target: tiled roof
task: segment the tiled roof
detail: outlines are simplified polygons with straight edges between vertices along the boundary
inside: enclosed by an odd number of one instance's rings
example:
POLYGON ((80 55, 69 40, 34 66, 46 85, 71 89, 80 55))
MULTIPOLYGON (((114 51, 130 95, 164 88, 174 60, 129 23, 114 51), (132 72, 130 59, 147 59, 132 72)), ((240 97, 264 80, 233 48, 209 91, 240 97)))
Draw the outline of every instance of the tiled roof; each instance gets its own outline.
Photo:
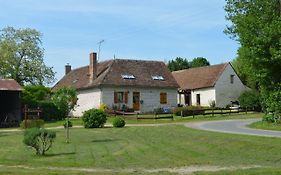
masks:
POLYGON ((66 75, 55 85, 53 89, 57 89, 66 86, 71 86, 77 89, 83 89, 100 86, 127 86, 150 87, 177 88, 178 88, 178 84, 166 66, 163 62, 155 61, 131 60, 115 59, 98 63, 97 67, 97 71, 98 77, 90 84, 89 77, 89 66, 87 66, 76 69, 73 70, 66 75), (136 78, 134 79, 125 79, 121 76, 125 74, 132 75, 136 78), (162 76, 165 80, 153 80, 151 76, 162 76))
POLYGON ((220 64, 216 65, 201 67, 197 68, 193 68, 182 70, 172 72, 172 74, 176 80, 182 90, 188 90, 204 88, 209 87, 213 87, 218 79, 225 68, 229 63, 223 63, 225 64, 220 64))
POLYGON ((24 90, 22 88, 15 80, 11 79, 0 79, 0 91, 20 91, 24 90))

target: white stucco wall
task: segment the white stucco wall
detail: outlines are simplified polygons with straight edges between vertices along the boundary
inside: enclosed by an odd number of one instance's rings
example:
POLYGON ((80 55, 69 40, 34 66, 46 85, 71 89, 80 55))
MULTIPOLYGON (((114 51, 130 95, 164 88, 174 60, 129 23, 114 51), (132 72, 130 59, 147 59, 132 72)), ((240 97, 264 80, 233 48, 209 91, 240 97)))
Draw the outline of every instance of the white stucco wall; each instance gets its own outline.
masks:
POLYGON ((216 106, 223 107, 227 106, 226 105, 231 103, 231 101, 236 101, 242 92, 246 90, 246 88, 237 75, 230 64, 225 69, 225 70, 221 75, 215 85, 216 97, 216 106), (230 79, 230 75, 234 75, 234 80, 233 84, 231 84, 230 79))
POLYGON ((114 103, 114 93, 115 91, 120 92, 129 92, 128 95, 128 104, 126 104, 128 107, 133 108, 133 99, 132 101, 133 96, 133 92, 140 92, 140 99, 143 100, 143 104, 140 104, 140 111, 143 112, 149 112, 154 110, 155 108, 160 107, 176 107, 177 103, 177 90, 176 88, 172 89, 168 89, 162 88, 164 89, 158 88, 145 88, 125 87, 103 87, 102 90, 102 98, 101 103, 107 104, 107 105, 111 107, 114 103), (160 92, 166 92, 167 94, 167 104, 160 104, 160 92))
POLYGON ((209 106, 209 102, 212 100, 216 100, 215 90, 212 86, 211 88, 205 88, 193 90, 191 91, 191 95, 192 105, 196 106, 197 104, 197 94, 200 94, 200 106, 209 106))
POLYGON ((78 100, 77 102, 77 106, 74 108, 76 109, 69 114, 72 116, 78 116, 76 117, 82 116, 82 113, 87 110, 94 108, 98 108, 100 106, 101 102, 101 90, 97 88, 92 88, 94 89, 80 90, 77 93, 78 100))
POLYGON ((184 94, 177 94, 177 103, 180 104, 185 105, 185 98, 184 94))

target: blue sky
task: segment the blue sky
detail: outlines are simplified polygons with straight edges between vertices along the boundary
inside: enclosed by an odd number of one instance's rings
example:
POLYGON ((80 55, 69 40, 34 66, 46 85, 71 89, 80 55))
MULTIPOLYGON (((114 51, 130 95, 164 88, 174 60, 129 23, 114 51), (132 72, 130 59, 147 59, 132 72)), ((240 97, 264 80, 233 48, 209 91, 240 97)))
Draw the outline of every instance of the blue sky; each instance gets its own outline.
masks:
POLYGON ((44 59, 47 65, 54 67, 56 74, 56 78, 59 79, 64 75, 64 64, 69 63, 75 68, 87 65, 89 62, 89 52, 98 51, 98 41, 105 40, 101 45, 101 52, 99 61, 110 59, 114 57, 118 58, 154 60, 167 61, 179 56, 190 60, 195 57, 204 57, 208 59, 211 64, 216 64, 229 61, 236 57, 236 51, 239 45, 222 32, 227 24, 223 7, 225 4, 225 0, 116 0, 38 0, 0 0, 0 29, 8 26, 12 26, 16 28, 34 28, 43 33, 43 47, 45 51, 44 59))

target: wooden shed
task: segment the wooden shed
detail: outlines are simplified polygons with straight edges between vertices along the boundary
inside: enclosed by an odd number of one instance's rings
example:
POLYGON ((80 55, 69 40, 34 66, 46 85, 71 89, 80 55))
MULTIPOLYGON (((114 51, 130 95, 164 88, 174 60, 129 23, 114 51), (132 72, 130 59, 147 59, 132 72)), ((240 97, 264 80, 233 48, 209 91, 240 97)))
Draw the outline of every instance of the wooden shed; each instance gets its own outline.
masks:
POLYGON ((21 121, 21 105, 20 96, 22 89, 22 88, 15 80, 11 79, 0 79, 0 127, 11 127, 18 126, 20 121, 21 121))

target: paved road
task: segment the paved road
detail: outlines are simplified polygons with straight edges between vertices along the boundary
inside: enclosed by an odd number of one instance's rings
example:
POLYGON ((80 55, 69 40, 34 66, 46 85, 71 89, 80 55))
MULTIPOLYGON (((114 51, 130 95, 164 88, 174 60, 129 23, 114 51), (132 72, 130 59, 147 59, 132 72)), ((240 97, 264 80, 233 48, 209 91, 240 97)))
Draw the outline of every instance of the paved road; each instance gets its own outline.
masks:
POLYGON ((194 122, 184 124, 188 127, 204 130, 211 131, 228 133, 241 134, 248 135, 252 135, 270 137, 280 137, 281 139, 281 131, 267 131, 269 130, 252 129, 245 126, 249 124, 258 121, 260 121, 260 119, 244 119, 240 120, 232 120, 214 121, 194 122))

